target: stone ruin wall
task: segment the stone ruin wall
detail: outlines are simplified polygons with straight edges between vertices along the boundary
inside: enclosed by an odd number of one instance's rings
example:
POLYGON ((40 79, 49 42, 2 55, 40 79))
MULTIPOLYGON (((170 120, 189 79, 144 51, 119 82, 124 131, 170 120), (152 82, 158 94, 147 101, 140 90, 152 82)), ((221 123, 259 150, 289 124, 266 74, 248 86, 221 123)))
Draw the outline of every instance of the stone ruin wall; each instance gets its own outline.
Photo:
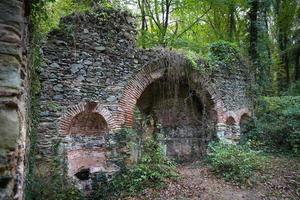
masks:
MULTIPOLYGON (((62 150, 68 161, 69 175, 72 176, 82 168, 89 168, 91 172, 104 171, 109 175, 120 168, 116 163, 118 151, 114 138, 114 130, 124 126, 130 126, 133 122, 133 109, 138 99, 146 88, 155 80, 162 77, 166 68, 178 65, 178 59, 182 66, 187 65, 182 57, 173 53, 156 50, 141 50, 134 47, 135 34, 134 19, 126 13, 109 11, 88 15, 73 15, 62 20, 62 30, 51 32, 43 47, 44 59, 41 71, 41 78, 42 88, 40 100, 41 104, 40 121, 38 129, 38 147, 41 155, 50 159, 53 152, 53 146, 57 140, 61 139, 64 145, 62 150)), ((25 0, 0 1, 0 123, 1 127, 0 192, 0 199, 23 199, 24 158, 26 143, 26 133, 30 124, 27 118, 28 108, 28 95, 30 71, 27 62, 27 25, 25 7, 30 4, 25 0)), ((228 129, 226 122, 238 129, 242 116, 251 114, 251 101, 246 94, 246 89, 249 82, 245 75, 245 67, 242 63, 237 69, 236 73, 229 75, 222 71, 216 72, 210 77, 195 76, 195 84, 201 84, 203 89, 209 92, 214 102, 214 110, 217 114, 217 131, 221 137, 228 129)))
POLYGON ((24 163, 26 140, 26 134, 28 126, 27 115, 28 105, 28 92, 29 86, 28 84, 29 68, 27 64, 27 48, 28 44, 27 29, 27 9, 24 8, 30 3, 23 0, 12 0, 6 1, 2 0, 0 3, 0 137, 0 199, 23 199, 24 175, 24 163))
MULTIPOLYGON (((42 48, 43 58, 40 76, 41 80, 40 111, 37 143, 40 155, 44 159, 50 159, 56 150, 67 158, 68 174, 72 176, 84 169, 89 168, 90 173, 102 171, 110 175, 119 170, 119 155, 121 151, 116 143, 117 130, 123 127, 131 127, 135 121, 133 113, 138 101, 146 89, 154 82, 163 78, 166 74, 174 70, 184 74, 187 68, 190 68, 189 62, 181 55, 161 49, 151 50, 143 50, 135 47, 135 40, 136 34, 134 20, 130 15, 125 12, 100 9, 96 12, 88 14, 76 14, 63 18, 60 24, 60 28, 50 33, 42 48), (57 141, 61 141, 59 148, 55 150, 53 146, 57 141)), ((187 73, 192 81, 193 89, 198 96, 207 96, 212 103, 210 112, 215 115, 215 128, 219 137, 224 138, 228 130, 238 132, 240 119, 244 115, 251 115, 251 101, 247 95, 247 89, 250 80, 246 78, 247 68, 242 62, 234 73, 228 73, 223 69, 216 69, 212 75, 202 75, 196 70, 191 70, 187 73)))

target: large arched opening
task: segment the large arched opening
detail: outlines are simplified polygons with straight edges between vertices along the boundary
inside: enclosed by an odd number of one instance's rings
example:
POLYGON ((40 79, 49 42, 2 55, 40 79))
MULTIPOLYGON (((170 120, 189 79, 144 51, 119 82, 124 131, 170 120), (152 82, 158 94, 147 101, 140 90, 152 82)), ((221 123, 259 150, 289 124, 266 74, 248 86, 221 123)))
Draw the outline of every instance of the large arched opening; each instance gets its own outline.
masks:
POLYGON ((146 134, 160 133, 161 142, 165 147, 165 152, 168 157, 181 161, 190 161, 200 157, 206 153, 208 142, 212 140, 215 136, 215 126, 217 119, 214 109, 214 104, 209 93, 200 87, 194 88, 186 77, 178 77, 178 80, 173 77, 164 76, 149 84, 137 100, 136 107, 141 114, 143 119, 149 121, 144 128, 146 134))
POLYGON ((143 125, 142 130, 145 136, 159 133, 159 137, 167 156, 176 160, 190 161, 200 157, 206 153, 208 143, 216 137, 216 124, 222 121, 223 106, 222 99, 218 92, 209 84, 209 77, 202 74, 193 68, 190 64, 183 56, 176 54, 169 54, 164 57, 151 62, 132 77, 125 88, 119 103, 122 116, 124 117, 124 122, 126 127, 132 127, 139 129, 136 124, 143 125), (142 120, 145 123, 138 123, 142 120))

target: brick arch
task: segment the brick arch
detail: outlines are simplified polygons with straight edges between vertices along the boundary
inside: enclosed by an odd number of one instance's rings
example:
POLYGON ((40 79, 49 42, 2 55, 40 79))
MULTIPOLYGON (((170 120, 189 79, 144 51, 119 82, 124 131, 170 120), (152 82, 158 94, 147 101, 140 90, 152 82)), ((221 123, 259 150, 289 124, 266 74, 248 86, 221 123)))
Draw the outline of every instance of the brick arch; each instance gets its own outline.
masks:
POLYGON ((233 116, 228 116, 226 119, 225 124, 230 126, 235 125, 237 125, 238 124, 236 120, 233 116))
POLYGON ((217 118, 218 122, 224 122, 223 111, 224 105, 220 95, 218 93, 209 83, 210 79, 201 76, 198 71, 194 70, 187 60, 181 55, 173 53, 169 53, 151 62, 146 65, 131 78, 125 87, 123 94, 119 102, 119 107, 121 111, 121 116, 124 120, 125 126, 130 127, 133 123, 133 111, 137 101, 148 86, 155 81, 163 77, 168 69, 174 68, 175 70, 180 68, 184 71, 188 68, 193 72, 195 72, 191 74, 193 80, 196 80, 197 84, 200 84, 202 89, 204 89, 209 94, 214 105, 213 109, 217 114, 217 118))
POLYGON ((107 129, 109 130, 115 128, 117 125, 117 123, 109 110, 98 103, 94 102, 83 102, 68 108, 66 112, 65 112, 59 120, 59 125, 58 130, 60 134, 65 135, 69 135, 70 133, 70 129, 74 120, 78 116, 84 113, 98 114, 101 118, 103 118, 107 125, 107 129))
POLYGON ((224 123, 226 124, 227 121, 231 119, 233 119, 236 125, 237 124, 239 123, 239 113, 237 112, 229 111, 225 113, 224 116, 224 123))
POLYGON ((240 128, 240 134, 243 135, 250 130, 248 128, 250 127, 247 127, 247 124, 251 118, 251 113, 247 110, 249 109, 245 109, 240 113, 239 120, 239 124, 238 124, 240 128))
POLYGON ((251 113, 247 107, 234 111, 228 111, 225 113, 224 113, 223 117, 224 115, 224 124, 228 118, 231 117, 235 120, 236 124, 239 124, 241 119, 243 115, 246 115, 250 117, 251 115, 251 113))
POLYGON ((248 108, 242 108, 244 109, 240 109, 237 115, 238 115, 237 118, 239 125, 240 123, 240 122, 243 116, 251 117, 251 113, 248 108))

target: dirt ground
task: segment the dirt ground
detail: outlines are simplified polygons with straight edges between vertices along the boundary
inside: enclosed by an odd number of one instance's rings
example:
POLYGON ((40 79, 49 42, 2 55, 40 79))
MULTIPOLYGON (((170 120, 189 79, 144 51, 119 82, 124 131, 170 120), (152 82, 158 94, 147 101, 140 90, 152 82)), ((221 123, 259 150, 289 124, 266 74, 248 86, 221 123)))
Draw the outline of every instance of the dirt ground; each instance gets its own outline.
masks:
POLYGON ((252 177, 247 186, 242 186, 228 182, 227 182, 211 173, 207 167, 203 162, 199 161, 190 164, 186 164, 178 166, 178 171, 181 177, 178 181, 172 181, 167 184, 166 188, 159 190, 150 189, 145 191, 137 197, 128 199, 133 200, 143 200, 147 199, 152 200, 194 200, 198 199, 203 200, 296 200, 300 200, 300 159, 280 157, 270 157, 270 162, 266 163, 267 169, 263 172, 252 177))

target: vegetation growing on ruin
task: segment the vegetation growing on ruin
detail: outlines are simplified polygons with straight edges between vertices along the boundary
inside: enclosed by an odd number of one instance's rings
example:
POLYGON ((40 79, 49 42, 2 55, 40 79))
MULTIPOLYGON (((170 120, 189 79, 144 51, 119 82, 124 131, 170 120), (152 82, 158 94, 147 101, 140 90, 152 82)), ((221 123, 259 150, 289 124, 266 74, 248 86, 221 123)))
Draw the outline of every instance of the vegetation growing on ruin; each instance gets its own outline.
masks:
POLYGON ((61 18, 75 12, 78 13, 84 12, 90 9, 92 4, 91 0, 82 0, 78 1, 70 0, 58 0, 60 1, 52 0, 45 0, 43 1, 36 1, 36 3, 33 2, 31 15, 32 31, 33 34, 32 39, 36 42, 43 39, 46 35, 48 33, 52 30, 58 27, 61 18))
POLYGON ((231 43, 227 41, 219 41, 212 43, 209 45, 209 49, 207 57, 210 64, 210 65, 215 66, 219 66, 220 65, 228 69, 233 72, 237 70, 235 67, 238 66, 241 62, 241 56, 239 52, 238 47, 233 43, 231 43))
MULTIPOLYGON (((251 63, 251 73, 255 78, 255 85, 251 85, 255 90, 254 97, 258 99, 252 119, 248 122, 247 131, 243 133, 241 142, 250 146, 233 146, 220 143, 211 144, 208 158, 212 171, 228 180, 246 183, 254 173, 262 171, 267 159, 255 151, 273 152, 296 156, 300 155, 300 96, 299 31, 300 5, 296 0, 280 1, 237 1, 233 0, 219 1, 208 0, 204 1, 193 0, 175 1, 167 0, 163 1, 137 0, 138 7, 133 11, 137 13, 138 28, 139 32, 137 40, 138 45, 143 48, 162 46, 182 52, 193 67, 203 73, 209 72, 216 66, 224 66, 231 72, 237 70, 232 67, 237 65, 243 57, 251 63), (199 56, 205 58, 208 64, 198 63, 199 56)), ((40 52, 40 43, 49 31, 57 27, 60 18, 75 12, 84 12, 91 9, 92 5, 99 3, 108 7, 114 7, 123 8, 127 4, 118 0, 111 2, 100 0, 50 0, 34 3, 32 10, 32 59, 31 116, 30 150, 28 158, 28 173, 26 187, 26 199, 83 199, 81 193, 67 181, 64 175, 60 173, 61 162, 51 163, 46 171, 41 173, 36 167, 36 150, 35 145, 39 110, 38 108, 40 52)), ((157 188, 163 186, 166 180, 177 177, 174 164, 164 157, 156 138, 145 141, 142 151, 142 155, 137 164, 126 167, 110 180, 99 175, 101 181, 95 187, 94 199, 117 198, 134 195, 149 187, 157 188)), ((295 191, 300 191, 299 180, 295 178, 295 191)), ((49 109, 57 109, 57 105, 49 102, 49 109)), ((71 32, 73 27, 68 27, 71 32)))
MULTIPOLYGON (((91 1, 87 1, 77 2, 72 0, 54 1, 56 0, 34 1, 32 3, 32 9, 30 18, 31 24, 31 30, 30 47, 31 49, 29 57, 29 63, 31 66, 31 78, 30 101, 30 127, 28 135, 30 141, 30 145, 28 153, 28 164, 27 166, 28 170, 25 183, 25 198, 29 200, 38 199, 54 199, 52 200, 61 199, 82 199, 83 197, 80 191, 71 184, 66 178, 65 174, 62 173, 61 162, 61 158, 57 157, 57 153, 53 158, 57 159, 48 163, 39 163, 41 159, 41 154, 40 156, 36 146, 37 134, 37 126, 39 122, 40 107, 39 106, 40 85, 39 74, 41 70, 41 44, 46 37, 47 33, 58 27, 59 21, 61 17, 71 14, 73 12, 84 12, 89 8, 91 1)), ((49 109, 58 109, 57 105, 49 101, 49 109)), ((57 145, 53 143, 54 151, 57 152, 57 145)))
POLYGON ((49 162, 43 163, 39 163, 37 168, 34 169, 34 174, 30 174, 27 178, 26 195, 25 194, 26 199, 31 200, 38 200, 42 199, 53 200, 84 200, 85 198, 82 192, 77 188, 73 184, 67 177, 66 174, 62 173, 61 163, 55 160, 49 162))
MULTIPOLYGON (((134 196, 148 188, 160 188, 164 186, 167 180, 178 178, 178 175, 176 171, 175 164, 166 158, 160 145, 158 139, 155 134, 152 137, 144 139, 142 142, 141 156, 138 159, 137 163, 132 163, 134 164, 128 166, 124 165, 122 169, 117 174, 113 176, 112 180, 107 180, 107 178, 103 177, 99 179, 94 186, 94 192, 92 199, 116 199, 123 198, 127 196, 134 196)), ((129 129, 123 129, 120 134, 126 135, 125 137, 133 143, 132 138, 138 134, 135 130, 129 129)), ((139 133, 140 137, 143 135, 139 133)))

